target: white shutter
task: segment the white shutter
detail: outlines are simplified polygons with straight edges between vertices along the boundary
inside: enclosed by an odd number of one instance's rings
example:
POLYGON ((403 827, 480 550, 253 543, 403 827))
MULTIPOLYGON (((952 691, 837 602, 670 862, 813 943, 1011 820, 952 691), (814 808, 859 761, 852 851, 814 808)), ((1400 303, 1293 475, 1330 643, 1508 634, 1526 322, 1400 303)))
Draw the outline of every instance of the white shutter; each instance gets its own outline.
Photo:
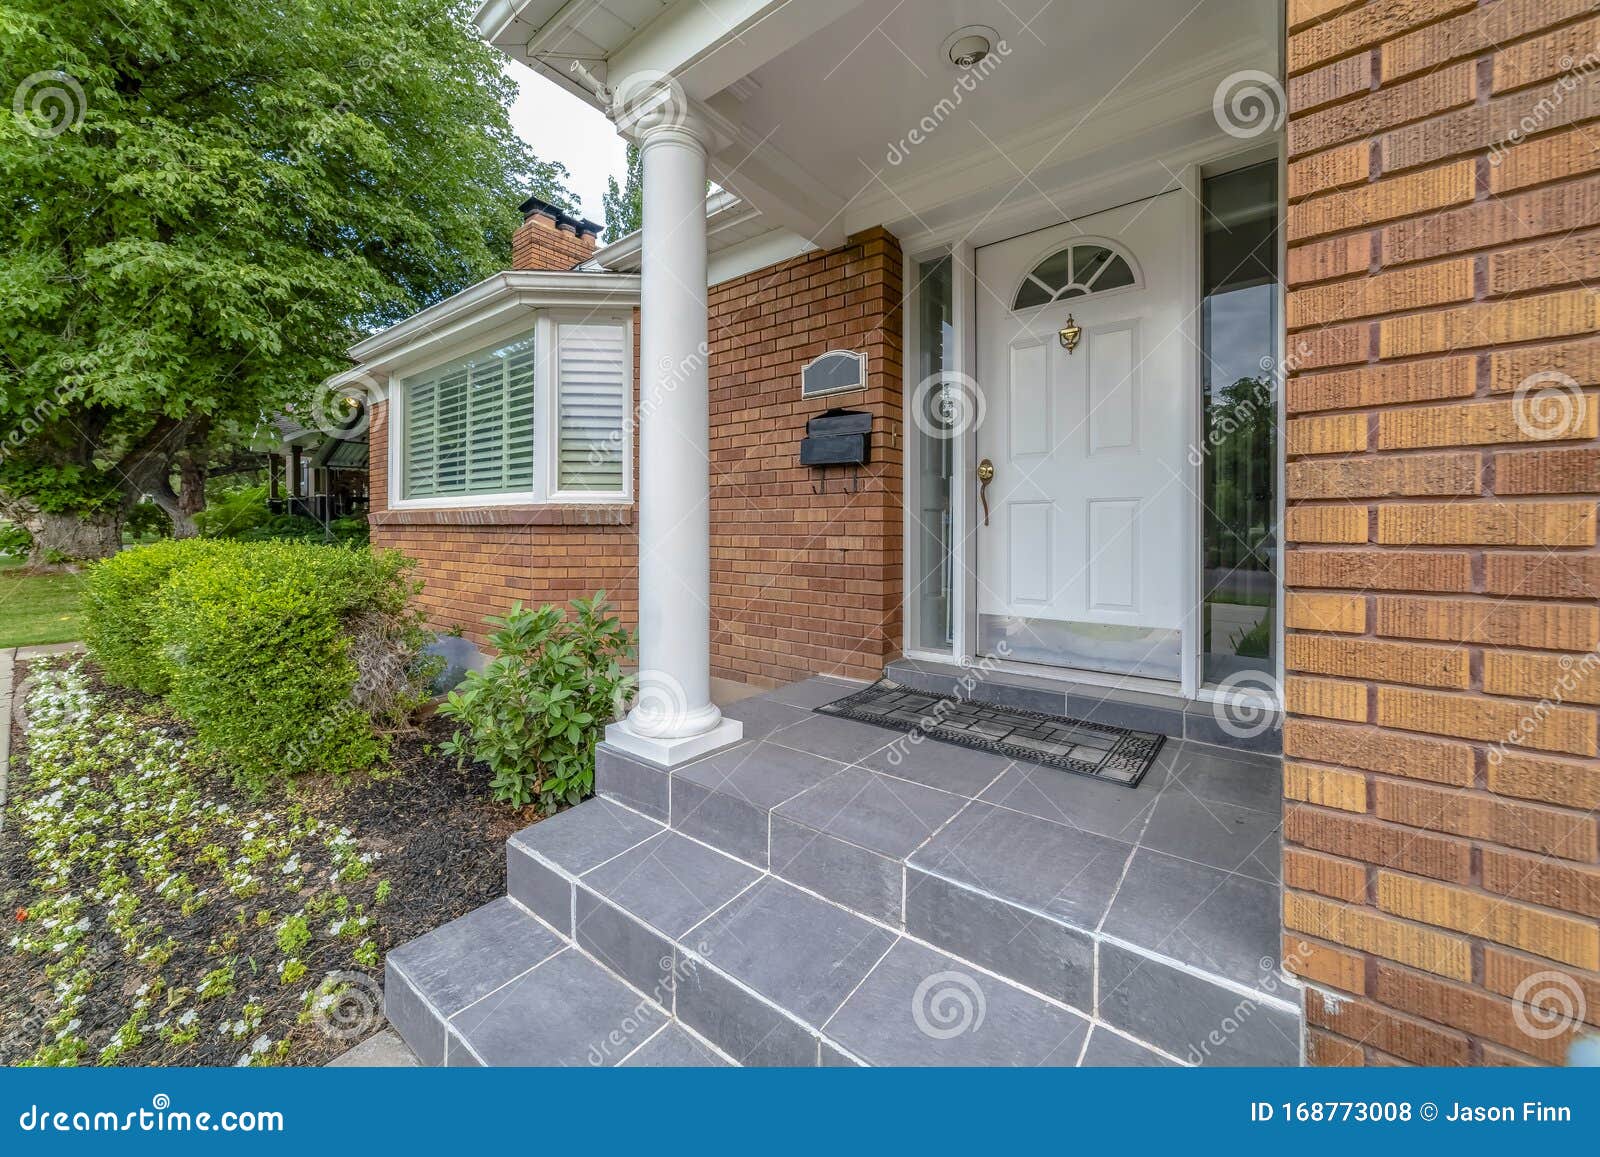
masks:
POLYGON ((446 497, 474 494, 520 494, 532 491, 534 458, 535 349, 532 335, 504 346, 482 352, 404 383, 404 468, 406 498, 446 497))
POLYGON ((560 324, 557 337, 558 451, 558 487, 562 491, 624 493, 625 424, 629 393, 631 351, 627 347, 627 328, 619 324, 560 324))

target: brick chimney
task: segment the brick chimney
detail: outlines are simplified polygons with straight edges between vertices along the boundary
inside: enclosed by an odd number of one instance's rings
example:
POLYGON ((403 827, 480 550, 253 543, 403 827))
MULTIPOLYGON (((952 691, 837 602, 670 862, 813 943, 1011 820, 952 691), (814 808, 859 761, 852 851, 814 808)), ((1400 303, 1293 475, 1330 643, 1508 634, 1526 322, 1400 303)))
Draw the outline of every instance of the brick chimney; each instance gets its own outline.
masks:
POLYGON ((525 222, 513 233, 511 268, 515 270, 569 270, 591 257, 597 246, 600 226, 588 220, 570 215, 563 210, 537 197, 530 197, 520 206, 525 222))

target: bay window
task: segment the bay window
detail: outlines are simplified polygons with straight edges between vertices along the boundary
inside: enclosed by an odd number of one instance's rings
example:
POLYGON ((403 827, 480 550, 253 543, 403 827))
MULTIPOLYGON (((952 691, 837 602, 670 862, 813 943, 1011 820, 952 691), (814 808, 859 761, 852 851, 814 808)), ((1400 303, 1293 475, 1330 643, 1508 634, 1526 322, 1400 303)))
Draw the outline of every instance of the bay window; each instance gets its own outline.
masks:
POLYGON ((392 384, 391 477, 394 507, 414 507, 625 501, 631 498, 632 328, 628 318, 543 310, 518 332, 433 367, 397 375, 392 384))

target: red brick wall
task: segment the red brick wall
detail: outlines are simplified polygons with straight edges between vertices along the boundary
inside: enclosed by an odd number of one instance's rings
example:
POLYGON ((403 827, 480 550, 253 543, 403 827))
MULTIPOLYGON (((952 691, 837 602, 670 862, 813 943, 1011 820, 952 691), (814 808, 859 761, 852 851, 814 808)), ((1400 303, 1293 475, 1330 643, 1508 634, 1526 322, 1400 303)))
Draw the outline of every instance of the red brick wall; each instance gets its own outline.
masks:
POLYGON ((898 241, 880 228, 854 236, 840 249, 799 257, 714 287, 710 296, 713 664, 716 675, 763 684, 789 681, 818 671, 873 678, 899 651, 901 637, 903 452, 901 435, 902 259, 898 241), (866 410, 875 416, 871 461, 850 491, 850 470, 833 466, 824 472, 797 465, 806 420, 834 406, 866 410), (862 351, 868 356, 868 390, 804 402, 800 398, 799 369, 814 357, 836 347, 862 351))
POLYGON ((596 246, 596 238, 592 233, 581 236, 571 229, 559 227, 553 218, 534 211, 514 233, 512 239, 512 270, 569 270, 593 256, 596 246))
POLYGON ((1308 1059, 1315 1063, 1514 1064, 1561 1061, 1577 1023, 1546 1033, 1527 1007, 1534 995, 1564 992, 1600 1026, 1600 784, 1595 705, 1600 702, 1600 555, 1596 549, 1600 300, 1583 284, 1600 274, 1600 162, 1594 127, 1573 124, 1600 114, 1598 77, 1564 72, 1600 45, 1600 23, 1579 0, 1289 0, 1288 284, 1287 591, 1284 868, 1286 961, 1308 980, 1308 1059))
POLYGON ((373 407, 370 449, 371 493, 371 536, 374 546, 399 549, 419 562, 417 575, 425 582, 420 602, 436 627, 458 626, 480 643, 486 632, 484 616, 503 614, 515 600, 534 605, 590 596, 602 588, 631 625, 637 619, 637 543, 630 507, 506 507, 432 511, 388 510, 387 461, 388 446, 387 403, 373 407))
MULTIPOLYGON (((829 252, 802 256, 712 288, 710 297, 713 672, 722 677, 771 685, 823 672, 871 677, 899 652, 901 580, 901 255, 894 237, 874 229, 829 252), (820 495, 821 473, 797 465, 806 420, 831 404, 871 410, 876 420, 872 461, 850 491, 848 472, 833 468, 820 495), (869 384, 863 392, 803 403, 799 397, 799 368, 832 347, 856 349, 868 354, 869 384)), ((483 615, 501 613, 515 598, 528 602, 565 601, 604 586, 634 622, 637 604, 637 543, 630 510, 504 508, 441 512, 388 511, 386 406, 374 407, 371 445, 373 542, 418 557, 426 607, 437 626, 458 625, 481 640, 483 615)))

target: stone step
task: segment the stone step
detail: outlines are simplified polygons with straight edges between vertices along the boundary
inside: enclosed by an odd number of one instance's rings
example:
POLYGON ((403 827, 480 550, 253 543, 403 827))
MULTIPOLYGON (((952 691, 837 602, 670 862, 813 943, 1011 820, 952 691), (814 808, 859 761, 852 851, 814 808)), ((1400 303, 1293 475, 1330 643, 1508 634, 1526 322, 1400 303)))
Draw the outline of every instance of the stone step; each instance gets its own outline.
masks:
MULTIPOLYGON (((812 716, 668 773, 601 745, 597 762, 597 835, 564 871, 574 887, 574 911, 582 910, 585 890, 604 891, 605 872, 586 876, 595 855, 619 855, 610 836, 673 848, 634 807, 671 824, 664 832, 685 836, 863 918, 1173 1053, 1219 1063, 1295 1064, 1299 1045, 1298 991, 1278 974, 1277 885, 1267 869, 1227 858, 1273 833, 1268 815, 1194 794, 1227 795, 1229 761, 1184 766, 1188 778, 1158 807, 1162 778, 1176 774, 1171 763, 1153 768, 1140 792, 1053 772, 1036 785, 1018 781, 1008 759, 926 743, 914 760, 896 763, 881 747, 888 732, 843 720, 812 716), (1243 1004, 1255 1014, 1209 1054, 1196 1045, 1243 1004), (1235 827, 1246 839, 1191 848, 1198 825, 1235 827), (1155 830, 1155 848, 1112 836, 1155 830)), ((543 869, 511 867, 512 880, 550 868, 576 839, 560 829, 557 817, 516 838, 538 841, 543 869)), ((633 973, 641 988, 658 977, 633 973)))
POLYGON ((630 988, 597 961, 510 900, 502 898, 391 952, 386 962, 385 1012, 392 1025, 424 1065, 466 1067, 485 1065, 513 1066, 722 1065, 729 1063, 673 1022, 670 1011, 630 988))
MULTIPOLYGON (((646 997, 648 1006, 668 1011, 679 1025, 741 1064, 794 1066, 878 1064, 1076 1064, 1093 1027, 1088 1017, 1066 1009, 671 830, 663 827, 599 863, 591 852, 572 857, 586 826, 602 841, 619 830, 613 804, 598 799, 520 833, 508 844, 511 857, 528 861, 513 878, 540 881, 536 894, 548 901, 553 879, 563 879, 570 886, 571 931, 579 950, 646 997), (974 1023, 952 1033, 947 1019, 966 1014, 974 1023)), ((1126 1040, 1118 1042, 1131 1057, 1145 1052, 1126 1040)), ((1166 1060, 1147 1053, 1146 1064, 1166 1060)))
POLYGON ((1213 703, 1142 690, 1065 682, 1040 676, 902 658, 885 666, 884 677, 920 690, 1107 725, 1157 733, 1194 742, 1266 754, 1281 754, 1282 712, 1269 708, 1227 725, 1213 703))

